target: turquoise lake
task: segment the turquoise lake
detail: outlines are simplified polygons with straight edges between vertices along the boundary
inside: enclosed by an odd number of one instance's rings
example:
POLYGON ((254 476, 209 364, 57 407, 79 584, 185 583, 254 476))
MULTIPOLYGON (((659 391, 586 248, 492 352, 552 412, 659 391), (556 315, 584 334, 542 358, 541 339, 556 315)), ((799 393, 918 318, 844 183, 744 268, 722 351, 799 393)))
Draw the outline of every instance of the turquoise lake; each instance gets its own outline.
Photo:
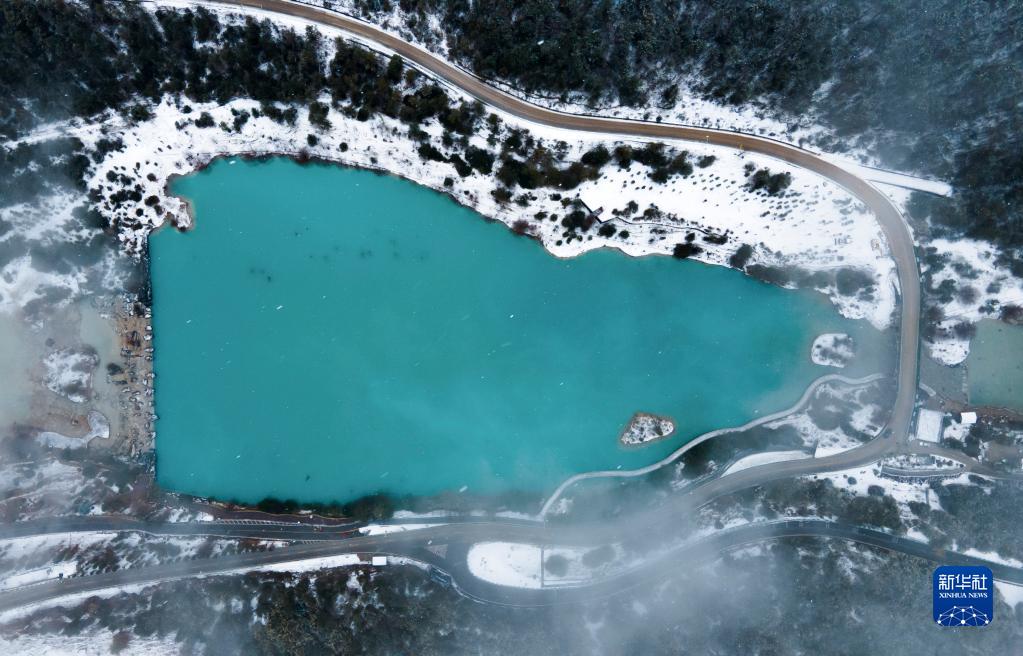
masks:
POLYGON ((165 488, 199 495, 253 501, 269 496, 310 501, 344 501, 378 491, 415 495, 462 490, 483 494, 514 490, 548 492, 570 474, 597 469, 634 468, 657 460, 698 434, 789 406, 817 376, 836 371, 810 363, 810 343, 821 332, 849 331, 865 353, 846 374, 874 373, 880 334, 865 323, 842 319, 822 295, 771 288, 730 269, 655 256, 634 259, 607 248, 570 259, 557 259, 537 244, 425 187, 372 172, 276 159, 264 162, 220 160, 202 172, 175 181, 172 191, 192 201, 197 219, 192 232, 163 229, 151 237, 158 481, 165 488), (674 438, 629 450, 617 444, 618 433, 636 410, 668 415, 680 426, 674 438))
POLYGON ((996 320, 986 320, 978 322, 976 335, 972 341, 967 363, 969 380, 969 402, 979 405, 990 405, 1023 411, 1023 360, 1020 356, 1023 352, 1023 326, 1011 325, 996 320))

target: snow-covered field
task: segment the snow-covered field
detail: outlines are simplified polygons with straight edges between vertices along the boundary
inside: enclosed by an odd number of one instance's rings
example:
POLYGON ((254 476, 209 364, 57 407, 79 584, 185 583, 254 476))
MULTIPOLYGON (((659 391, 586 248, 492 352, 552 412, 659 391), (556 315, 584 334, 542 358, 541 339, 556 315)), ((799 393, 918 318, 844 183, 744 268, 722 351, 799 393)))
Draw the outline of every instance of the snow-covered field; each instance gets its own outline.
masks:
POLYGON ((376 535, 383 535, 393 533, 398 533, 439 526, 443 526, 445 524, 422 524, 409 523, 405 524, 373 524, 359 528, 359 533, 363 535, 375 536, 376 535))
POLYGON ((811 457, 803 451, 793 450, 795 451, 773 451, 769 452, 752 454, 739 459, 727 468, 721 475, 727 475, 731 473, 735 473, 749 468, 772 463, 811 457))
MULTIPOLYGON (((765 428, 776 429, 788 426, 797 431, 802 436, 805 447, 814 450, 814 457, 822 457, 846 451, 860 446, 862 442, 846 433, 841 425, 827 429, 822 428, 816 424, 807 409, 800 412, 765 424, 765 428)), ((811 403, 822 403, 824 399, 855 403, 857 407, 853 411, 848 424, 850 428, 872 437, 880 430, 880 426, 873 423, 872 419, 879 408, 875 405, 861 400, 868 397, 871 386, 850 387, 839 384, 832 384, 819 389, 811 403)))
POLYGON ((1002 598, 1010 607, 1015 608, 1023 603, 1023 586, 1004 582, 996 581, 994 586, 1002 598))
POLYGON ((481 579, 494 584, 516 587, 537 589, 541 587, 542 549, 536 545, 501 542, 486 542, 474 544, 468 551, 468 566, 471 573, 481 579))
MULTIPOLYGON (((111 646, 115 633, 106 629, 97 629, 71 636, 57 633, 34 635, 0 636, 0 652, 8 654, 16 654, 38 656, 105 656, 112 653, 111 646)), ((132 634, 128 645, 118 652, 122 656, 175 656, 181 653, 181 646, 173 636, 159 637, 140 637, 132 634)))
POLYGON ((88 391, 91 386, 93 371, 98 364, 99 359, 95 351, 70 349, 62 349, 51 353, 43 361, 46 372, 45 384, 48 389, 67 398, 75 403, 82 403, 88 399, 88 391))
MULTIPOLYGON (((891 479, 881 476, 880 462, 844 471, 814 475, 806 478, 816 480, 829 479, 838 488, 844 489, 860 496, 869 496, 871 486, 878 487, 894 499, 898 507, 900 518, 909 525, 915 524, 916 517, 909 507, 910 502, 922 503, 938 511, 941 507, 936 494, 929 493, 928 483, 922 483, 891 479)), ((965 474, 961 477, 966 483, 965 474)))
POLYGON ((90 441, 96 438, 105 439, 110 438, 110 424, 106 417, 98 411, 90 411, 87 416, 89 431, 82 437, 67 436, 60 433, 49 431, 43 431, 36 436, 36 441, 47 447, 61 449, 68 448, 73 449, 82 448, 88 445, 90 441))

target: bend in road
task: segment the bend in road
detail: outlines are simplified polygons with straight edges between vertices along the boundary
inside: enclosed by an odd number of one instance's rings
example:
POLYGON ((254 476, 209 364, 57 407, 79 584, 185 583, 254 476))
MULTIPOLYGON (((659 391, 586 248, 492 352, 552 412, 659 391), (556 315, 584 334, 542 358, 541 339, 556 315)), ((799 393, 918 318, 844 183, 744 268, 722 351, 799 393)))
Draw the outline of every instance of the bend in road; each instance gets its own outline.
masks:
POLYGON ((632 569, 583 585, 528 589, 502 586, 483 581, 470 572, 466 555, 469 543, 477 539, 470 525, 449 525, 416 531, 417 535, 397 534, 358 537, 341 543, 302 544, 267 552, 248 553, 209 559, 176 562, 36 584, 0 593, 0 612, 73 596, 128 586, 149 585, 170 580, 248 571, 274 565, 349 554, 398 556, 427 564, 449 575, 459 593, 481 602, 509 606, 541 606, 588 601, 614 595, 641 584, 663 579, 671 569, 664 561, 678 562, 681 557, 688 563, 713 561, 720 552, 767 540, 796 537, 821 537, 841 539, 899 552, 936 562, 988 566, 998 580, 1023 584, 1023 569, 939 549, 921 542, 879 531, 842 523, 825 521, 785 520, 724 530, 671 550, 632 569), (450 547, 445 557, 422 548, 424 536, 450 547))

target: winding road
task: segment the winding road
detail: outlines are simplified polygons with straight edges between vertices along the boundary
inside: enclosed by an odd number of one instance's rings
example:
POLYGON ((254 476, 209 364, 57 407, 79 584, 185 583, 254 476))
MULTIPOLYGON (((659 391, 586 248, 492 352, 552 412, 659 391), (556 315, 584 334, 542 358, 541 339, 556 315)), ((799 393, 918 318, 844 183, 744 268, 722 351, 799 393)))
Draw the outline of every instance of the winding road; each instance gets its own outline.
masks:
MULTIPOLYGON (((428 565, 432 572, 441 572, 462 595, 484 603, 508 606, 547 606, 564 603, 577 603, 611 596, 641 585, 669 578, 680 561, 690 566, 714 560, 721 552, 770 540, 804 537, 840 539, 898 552, 944 564, 982 565, 990 568, 997 580, 1023 585, 1023 569, 935 548, 925 543, 879 531, 837 522, 813 520, 782 520, 726 529, 681 545, 646 560, 640 565, 578 585, 559 585, 529 589, 499 585, 482 580, 470 572, 466 555, 471 545, 483 539, 478 524, 449 524, 403 533, 353 537, 347 540, 299 544, 274 550, 168 563, 58 580, 22 587, 0 594, 0 612, 29 606, 58 598, 92 594, 128 586, 150 585, 164 581, 248 571, 284 564, 296 565, 308 560, 351 554, 365 558, 372 555, 383 555, 410 559, 428 565), (444 544, 443 553, 425 547, 431 543, 444 544)), ((488 528, 485 540, 521 539, 521 534, 510 526, 503 529, 488 528)))
MULTIPOLYGON (((601 133, 614 137, 693 141, 747 150, 780 159, 825 177, 846 189, 871 209, 883 230, 897 268, 900 291, 900 343, 896 377, 897 393, 889 420, 880 437, 859 447, 833 456, 769 463, 710 480, 676 497, 667 505, 618 520, 584 527, 552 525, 537 521, 445 519, 449 523, 413 531, 371 536, 359 535, 355 524, 325 527, 269 522, 211 522, 171 525, 124 518, 60 518, 47 522, 30 522, 0 527, 0 539, 86 530, 135 531, 165 535, 210 535, 301 542, 283 549, 196 561, 180 562, 35 585, 0 594, 0 609, 124 585, 152 583, 161 580, 242 570, 272 564, 347 553, 384 553, 404 556, 430 564, 451 575, 462 593, 493 603, 537 605, 596 596, 623 589, 625 579, 616 578, 573 589, 525 591, 486 584, 467 572, 464 558, 441 557, 423 547, 430 541, 446 544, 451 554, 461 554, 472 542, 501 540, 547 544, 594 543, 594 539, 612 539, 690 517, 693 510, 721 496, 777 479, 849 469, 875 462, 886 455, 910 449, 909 435, 916 398, 919 348, 920 284, 912 237, 901 213, 881 191, 854 173, 810 151, 769 138, 723 130, 564 113, 537 106, 502 91, 457 66, 376 27, 345 15, 285 0, 206 0, 206 3, 269 11, 340 29, 382 49, 399 54, 411 64, 488 105, 529 122, 571 130, 601 133)), ((671 552, 671 557, 711 558, 720 551, 756 541, 808 535, 846 539, 944 562, 968 562, 966 557, 933 550, 925 544, 876 531, 826 522, 794 521, 722 531, 671 552)), ((629 585, 665 575, 654 560, 642 569, 628 572, 629 585)), ((995 572, 1000 578, 1023 583, 1023 571, 1005 567, 995 572)))

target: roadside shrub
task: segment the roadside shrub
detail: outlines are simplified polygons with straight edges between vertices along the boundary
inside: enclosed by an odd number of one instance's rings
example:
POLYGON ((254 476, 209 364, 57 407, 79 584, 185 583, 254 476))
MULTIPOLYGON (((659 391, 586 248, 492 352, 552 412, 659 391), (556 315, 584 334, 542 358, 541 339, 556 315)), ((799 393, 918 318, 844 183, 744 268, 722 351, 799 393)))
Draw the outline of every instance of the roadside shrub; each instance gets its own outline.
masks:
POLYGON ((456 171, 460 177, 466 177, 472 174, 473 169, 467 162, 457 155, 453 155, 447 160, 455 167, 456 171))
POLYGON ((208 112, 202 112, 199 118, 195 119, 195 123, 196 127, 203 128, 207 128, 212 127, 216 124, 213 118, 208 112))
POLYGON ((469 146, 465 152, 465 161, 476 170, 483 174, 491 174, 495 158, 493 154, 486 150, 473 146, 469 146))
POLYGON ((601 144, 583 154, 580 161, 586 165, 599 169, 611 160, 611 154, 605 146, 601 144))
POLYGON ((324 103, 315 101, 309 104, 309 120, 312 125, 324 131, 331 129, 331 124, 327 117, 329 113, 329 107, 324 103))
POLYGON ((591 214, 579 209, 575 209, 564 217, 561 222, 562 226, 571 231, 578 230, 584 232, 589 231, 596 219, 591 214))
POLYGON ((567 572, 569 563, 565 557, 559 554, 555 554, 550 556, 545 560, 544 567, 547 572, 552 575, 558 577, 564 576, 567 572))
POLYGON ((755 191, 765 189, 769 195, 776 195, 790 186, 792 180, 791 175, 787 172, 772 174, 768 168, 761 168, 754 173, 750 178, 748 183, 750 190, 755 191))
POLYGON ((435 147, 431 144, 425 143, 418 148, 418 153, 424 160, 433 161, 439 161, 441 162, 446 161, 446 157, 435 147))
POLYGON ((746 265, 752 256, 753 252, 753 248, 748 244, 742 244, 730 258, 729 263, 730 266, 737 269, 744 269, 746 265))
POLYGON ((683 243, 676 244, 673 250, 673 257, 680 259, 685 259, 703 252, 702 248, 690 242, 685 242, 683 243))

